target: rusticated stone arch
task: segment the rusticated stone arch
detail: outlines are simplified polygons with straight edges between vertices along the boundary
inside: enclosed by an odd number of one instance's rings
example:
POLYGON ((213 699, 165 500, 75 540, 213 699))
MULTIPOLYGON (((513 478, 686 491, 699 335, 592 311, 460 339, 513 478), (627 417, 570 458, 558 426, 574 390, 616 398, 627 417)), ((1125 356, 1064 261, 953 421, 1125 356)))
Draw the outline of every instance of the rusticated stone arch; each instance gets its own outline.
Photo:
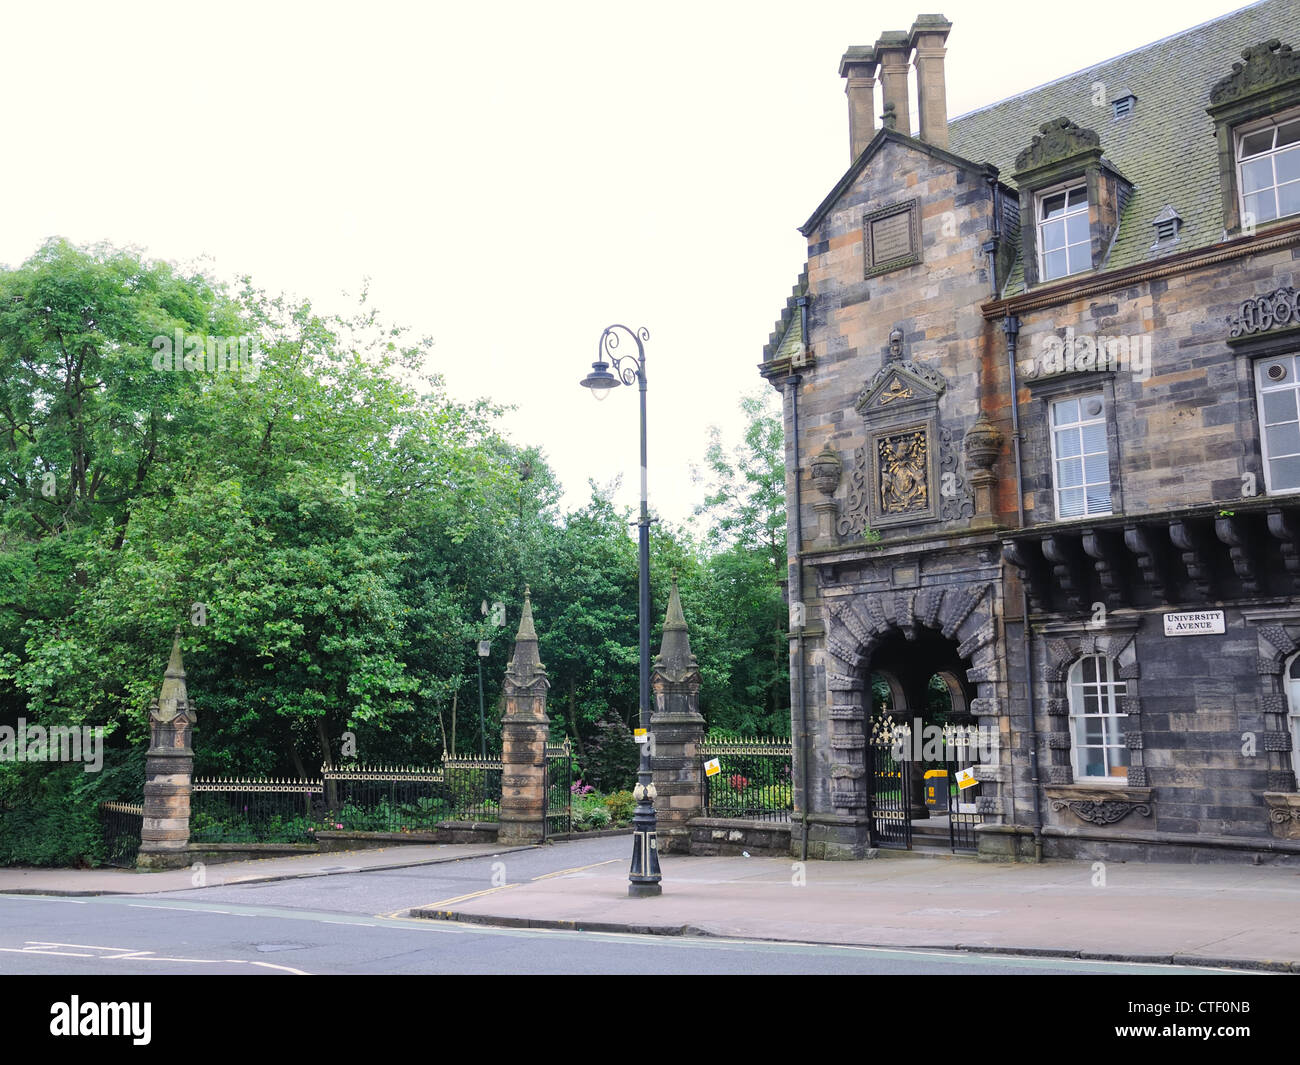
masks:
MULTIPOLYGON (((923 588, 905 592, 887 591, 834 598, 828 603, 826 621, 826 654, 831 756, 830 801, 836 815, 865 816, 869 806, 866 764, 866 727, 870 708, 869 669, 873 652, 887 638, 896 632, 913 641, 921 628, 935 629, 958 643, 958 654, 972 663, 966 675, 977 694, 969 709, 979 718, 997 718, 999 711, 996 686, 1003 681, 1003 666, 997 651, 997 633, 994 605, 995 585, 989 582, 923 588)), ((990 795, 980 798, 981 813, 995 816, 1004 813, 1001 797, 990 795)))

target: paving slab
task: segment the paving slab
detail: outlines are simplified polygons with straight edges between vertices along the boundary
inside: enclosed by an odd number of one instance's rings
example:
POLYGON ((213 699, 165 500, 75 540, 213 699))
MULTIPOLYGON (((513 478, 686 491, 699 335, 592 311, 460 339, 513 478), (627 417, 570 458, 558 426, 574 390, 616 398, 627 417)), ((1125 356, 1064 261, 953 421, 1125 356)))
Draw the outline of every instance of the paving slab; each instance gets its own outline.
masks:
POLYGON ((204 865, 202 882, 197 882, 194 868, 147 872, 112 868, 78 870, 16 867, 0 868, 0 894, 34 894, 68 896, 87 896, 111 894, 146 894, 209 887, 420 866, 507 853, 527 847, 500 847, 492 843, 407 845, 259 859, 204 865))
POLYGON ((821 943, 990 950, 1106 958, 1213 963, 1300 972, 1300 870, 1275 867, 1053 861, 1041 864, 993 864, 915 855, 888 855, 874 861, 793 863, 779 858, 663 856, 664 894, 650 898, 627 898, 627 870, 615 863, 483 892, 469 900, 452 899, 411 911, 414 916, 498 924, 752 938, 821 943))

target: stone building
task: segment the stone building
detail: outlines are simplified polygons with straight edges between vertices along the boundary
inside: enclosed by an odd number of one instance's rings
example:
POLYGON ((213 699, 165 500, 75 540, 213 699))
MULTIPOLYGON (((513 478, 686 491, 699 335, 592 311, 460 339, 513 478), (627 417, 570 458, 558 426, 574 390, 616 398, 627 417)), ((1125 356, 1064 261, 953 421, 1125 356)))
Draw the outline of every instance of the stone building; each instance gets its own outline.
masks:
POLYGON ((1164 860, 1300 860, 1300 304, 1300 4, 1267 0, 960 117, 946 116, 944 59, 950 23, 934 14, 844 54, 851 166, 803 225, 808 260, 764 353, 761 373, 785 398, 796 852, 826 858, 860 858, 883 834, 870 769, 872 714, 977 723, 997 731, 997 751, 976 765, 979 854, 995 858, 1061 856, 1164 860), (908 99, 913 70, 918 114, 914 130, 908 99))

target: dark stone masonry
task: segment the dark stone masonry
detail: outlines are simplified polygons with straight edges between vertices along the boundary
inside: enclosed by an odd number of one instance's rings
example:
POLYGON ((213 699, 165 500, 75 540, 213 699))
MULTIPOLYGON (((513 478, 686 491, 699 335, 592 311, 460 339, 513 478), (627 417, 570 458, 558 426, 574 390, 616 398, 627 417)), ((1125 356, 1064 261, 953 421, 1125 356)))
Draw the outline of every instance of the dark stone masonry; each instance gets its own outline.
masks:
POLYGON ((1291 0, 1268 0, 958 118, 947 118, 943 61, 950 24, 936 14, 844 54, 851 166, 804 225, 808 259, 765 351, 760 373, 783 394, 786 440, 795 798, 790 851, 816 858, 865 858, 880 834, 870 767, 870 733, 882 721, 981 725, 997 736, 996 752, 974 764, 979 855, 992 860, 1065 857, 1176 861, 1300 861, 1300 275, 1300 8, 1291 0), (907 60, 917 76, 918 130, 908 112, 907 60))

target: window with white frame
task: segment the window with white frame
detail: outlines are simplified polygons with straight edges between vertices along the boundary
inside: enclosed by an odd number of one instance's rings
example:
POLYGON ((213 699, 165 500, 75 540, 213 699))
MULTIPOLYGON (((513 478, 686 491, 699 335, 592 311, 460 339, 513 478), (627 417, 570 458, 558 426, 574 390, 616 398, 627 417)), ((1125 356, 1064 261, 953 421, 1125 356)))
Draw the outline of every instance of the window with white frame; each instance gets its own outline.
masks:
POLYGON ((1040 279, 1045 281, 1060 278, 1092 267, 1087 187, 1082 184, 1076 187, 1042 194, 1038 199, 1037 237, 1040 279))
POLYGON ((1114 662, 1108 656, 1095 654, 1082 657, 1071 666, 1068 678, 1068 693, 1075 781, 1127 780, 1129 757, 1124 734, 1127 715, 1119 711, 1118 698, 1127 694, 1127 682, 1116 680, 1114 662))
POLYGON ((1097 393, 1051 402, 1051 436, 1056 516, 1060 519, 1112 513, 1108 442, 1104 400, 1101 394, 1097 393))
POLYGON ((1269 493, 1300 492, 1300 355, 1289 354, 1281 357, 1260 359, 1254 364, 1266 489, 1269 493))
POLYGON ((1237 137, 1237 164, 1243 223, 1264 222, 1300 212, 1300 115, 1295 115, 1284 121, 1275 121, 1264 127, 1239 133, 1237 137))
POLYGON ((1285 673, 1285 688, 1288 707, 1288 722, 1291 735, 1291 754, 1294 774, 1300 781, 1300 655, 1295 655, 1289 660, 1285 673))

